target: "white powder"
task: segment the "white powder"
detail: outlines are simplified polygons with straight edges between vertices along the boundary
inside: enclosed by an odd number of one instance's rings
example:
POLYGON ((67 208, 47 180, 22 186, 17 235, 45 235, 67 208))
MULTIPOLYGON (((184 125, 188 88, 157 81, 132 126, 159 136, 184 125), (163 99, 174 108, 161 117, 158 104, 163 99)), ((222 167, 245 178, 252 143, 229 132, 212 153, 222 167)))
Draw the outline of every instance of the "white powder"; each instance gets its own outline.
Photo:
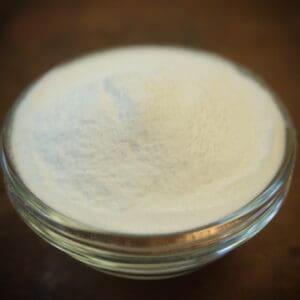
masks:
POLYGON ((279 168, 283 155, 285 142, 284 121, 270 93, 263 87, 231 63, 217 56, 203 52, 169 47, 130 47, 93 54, 55 68, 40 79, 26 95, 15 113, 11 141, 13 159, 21 178, 32 191, 49 206, 74 219, 102 230, 131 233, 164 233, 187 229, 203 225, 221 218, 245 205, 264 189, 279 168))

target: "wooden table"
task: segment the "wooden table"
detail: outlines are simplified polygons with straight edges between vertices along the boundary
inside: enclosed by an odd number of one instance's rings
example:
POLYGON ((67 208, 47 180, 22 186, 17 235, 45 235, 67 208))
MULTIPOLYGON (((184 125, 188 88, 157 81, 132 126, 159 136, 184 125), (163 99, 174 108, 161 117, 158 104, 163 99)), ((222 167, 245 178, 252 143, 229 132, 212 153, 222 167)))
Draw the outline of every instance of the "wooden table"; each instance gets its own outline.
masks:
MULTIPOLYGON (((300 8, 299 1, 188 1, 65 1, 61 0, 41 1, 2 1, 0 5, 0 114, 1 120, 22 89, 34 79, 52 66, 65 60, 89 51, 125 44, 156 43, 176 44, 203 48, 214 51, 245 65, 264 77, 283 100, 291 113, 298 128, 300 124, 300 8)), ((255 238, 224 258, 190 275, 177 279, 149 282, 140 282, 115 278, 94 271, 75 261, 40 239, 24 225, 9 203, 2 183, 0 197, 0 299, 186 299, 299 299, 300 285, 300 199, 299 168, 296 168, 293 185, 287 200, 279 214, 271 224, 255 238)))

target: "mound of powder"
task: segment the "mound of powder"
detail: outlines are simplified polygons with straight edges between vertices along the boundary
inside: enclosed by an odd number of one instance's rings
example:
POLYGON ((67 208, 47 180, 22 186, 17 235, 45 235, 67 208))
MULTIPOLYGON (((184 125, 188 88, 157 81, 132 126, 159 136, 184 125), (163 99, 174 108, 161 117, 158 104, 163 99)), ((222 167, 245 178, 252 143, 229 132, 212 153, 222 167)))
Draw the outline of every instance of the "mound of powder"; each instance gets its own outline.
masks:
POLYGON ((21 178, 29 189, 47 205, 80 222, 105 231, 147 234, 181 231, 213 222, 243 207, 264 189, 274 176, 281 163, 285 145, 285 126, 284 121, 271 93, 233 64, 217 56, 205 52, 178 48, 141 46, 116 49, 89 55, 53 69, 36 82, 26 94, 14 114, 11 139, 11 151, 14 164, 21 178))

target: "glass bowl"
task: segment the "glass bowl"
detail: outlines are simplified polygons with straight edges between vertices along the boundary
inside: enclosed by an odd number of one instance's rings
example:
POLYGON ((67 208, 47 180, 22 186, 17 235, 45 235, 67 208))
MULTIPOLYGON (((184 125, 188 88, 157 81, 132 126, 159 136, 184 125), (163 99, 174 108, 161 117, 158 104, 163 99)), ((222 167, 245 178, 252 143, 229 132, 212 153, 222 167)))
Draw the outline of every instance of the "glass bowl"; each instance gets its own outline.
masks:
POLYGON ((7 193, 14 207, 26 223, 31 228, 40 236, 54 246, 87 265, 103 272, 123 277, 139 279, 157 279, 178 276, 192 271, 219 258, 251 238, 270 222, 278 211, 288 191, 296 156, 296 134, 287 112, 283 105, 278 101, 278 106, 284 117, 286 126, 286 143, 283 161, 277 173, 269 184, 260 194, 243 207, 227 216, 210 224, 187 231, 158 235, 141 235, 119 234, 101 231, 80 223, 66 216, 46 205, 42 200, 37 198, 25 185, 18 175, 10 157, 9 143, 12 120, 15 108, 23 98, 22 94, 10 113, 7 117, 2 132, 1 141, 2 145, 1 162, 7 193))

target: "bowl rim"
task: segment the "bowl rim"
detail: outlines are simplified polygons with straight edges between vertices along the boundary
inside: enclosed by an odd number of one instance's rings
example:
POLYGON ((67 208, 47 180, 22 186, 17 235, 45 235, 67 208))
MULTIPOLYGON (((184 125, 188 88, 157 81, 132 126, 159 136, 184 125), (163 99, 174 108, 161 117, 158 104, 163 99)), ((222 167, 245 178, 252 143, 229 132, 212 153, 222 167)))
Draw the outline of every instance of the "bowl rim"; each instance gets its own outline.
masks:
POLYGON ((208 230, 217 226, 222 226, 235 221, 258 209, 266 203, 285 183, 288 179, 294 168, 297 150, 297 143, 296 132, 289 113, 285 106, 261 79, 254 76, 258 83, 270 92, 285 122, 285 147, 281 164, 274 176, 267 186, 255 197, 245 205, 222 218, 204 225, 198 226, 185 230, 173 232, 159 233, 127 233, 105 230, 100 229, 80 222, 62 213, 48 205, 40 199, 26 186, 24 182, 18 174, 14 165, 9 156, 9 139, 15 112, 18 106, 25 96, 34 86, 37 80, 27 87, 19 96, 6 116, 4 122, 1 132, 0 151, 1 151, 0 162, 5 179, 8 178, 21 197, 22 201, 27 200, 26 205, 35 211, 38 215, 42 215, 46 220, 59 226, 63 226, 66 230, 79 232, 87 234, 91 233, 123 239, 136 239, 169 238, 178 238, 198 232, 208 230))

